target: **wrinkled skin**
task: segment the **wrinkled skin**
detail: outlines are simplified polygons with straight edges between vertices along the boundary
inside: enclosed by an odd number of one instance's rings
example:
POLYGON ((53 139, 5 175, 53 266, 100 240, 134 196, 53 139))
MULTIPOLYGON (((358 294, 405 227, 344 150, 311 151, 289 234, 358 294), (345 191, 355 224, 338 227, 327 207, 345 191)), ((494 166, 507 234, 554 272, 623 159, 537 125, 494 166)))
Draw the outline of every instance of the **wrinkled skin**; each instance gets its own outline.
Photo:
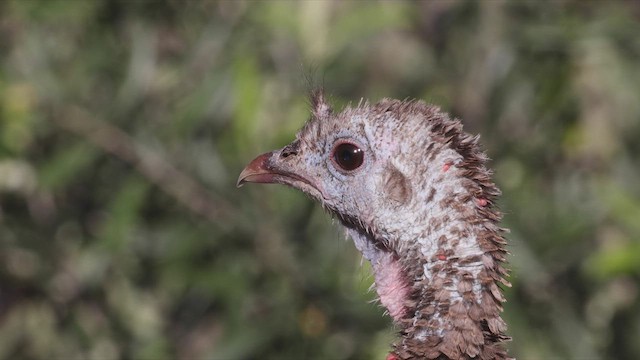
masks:
POLYGON ((486 158, 477 145, 477 139, 463 132, 460 122, 450 118, 436 107, 415 101, 383 100, 374 105, 365 104, 334 114, 320 91, 312 95, 312 117, 289 145, 257 157, 240 174, 238 186, 247 183, 280 183, 300 190, 319 202, 342 222, 358 249, 372 265, 378 296, 400 330, 400 338, 389 358, 401 359, 470 358, 491 359, 508 357, 500 342, 507 340, 506 327, 500 316, 504 299, 498 283, 509 286, 504 268, 505 242, 497 225, 501 215, 493 207, 494 198, 499 194, 485 166, 486 158))

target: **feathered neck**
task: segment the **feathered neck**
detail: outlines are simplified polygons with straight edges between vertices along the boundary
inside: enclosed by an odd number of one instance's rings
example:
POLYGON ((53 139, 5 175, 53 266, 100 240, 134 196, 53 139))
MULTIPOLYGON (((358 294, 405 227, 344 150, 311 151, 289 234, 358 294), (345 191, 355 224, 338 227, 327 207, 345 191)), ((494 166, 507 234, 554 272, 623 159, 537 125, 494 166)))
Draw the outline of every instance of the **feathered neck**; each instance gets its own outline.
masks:
POLYGON ((501 343, 509 339, 505 334, 506 326, 500 315, 504 298, 498 284, 511 286, 505 279, 507 272, 502 265, 506 257, 504 230, 498 226, 502 214, 494 207, 494 200, 500 193, 491 179, 491 173, 485 166, 487 158, 478 145, 478 139, 463 132, 461 123, 436 109, 421 102, 406 102, 385 100, 373 106, 373 111, 404 119, 404 123, 415 117, 421 118, 422 127, 428 129, 428 135, 422 137, 424 146, 412 163, 396 164, 400 172, 407 174, 420 174, 409 180, 413 196, 402 212, 384 214, 385 218, 396 217, 383 228, 375 228, 375 219, 368 225, 342 217, 358 249, 372 262, 379 296, 400 330, 401 338, 395 345, 390 358, 401 359, 505 359, 507 355, 501 343))

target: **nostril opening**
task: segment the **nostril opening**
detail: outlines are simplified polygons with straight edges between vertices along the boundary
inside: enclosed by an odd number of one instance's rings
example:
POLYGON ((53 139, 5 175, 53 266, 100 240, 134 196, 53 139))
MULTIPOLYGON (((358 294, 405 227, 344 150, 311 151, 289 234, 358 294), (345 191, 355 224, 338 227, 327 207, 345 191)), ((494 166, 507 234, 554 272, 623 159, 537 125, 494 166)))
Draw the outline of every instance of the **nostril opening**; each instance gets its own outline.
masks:
POLYGON ((280 155, 282 158, 286 158, 291 155, 296 155, 298 154, 297 147, 298 147, 297 142, 296 143, 286 146, 282 151, 280 155))
POLYGON ((298 153, 294 151, 284 151, 281 153, 281 157, 284 158, 286 158, 291 155, 295 155, 298 153))

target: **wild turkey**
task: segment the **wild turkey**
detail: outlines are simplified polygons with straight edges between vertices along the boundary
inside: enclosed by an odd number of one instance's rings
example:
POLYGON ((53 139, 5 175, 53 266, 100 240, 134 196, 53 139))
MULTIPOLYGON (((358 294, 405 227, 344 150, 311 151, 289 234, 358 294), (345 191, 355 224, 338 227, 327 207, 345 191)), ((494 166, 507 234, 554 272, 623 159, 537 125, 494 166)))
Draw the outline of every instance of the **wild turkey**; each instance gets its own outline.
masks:
POLYGON ((505 334, 506 326, 500 315, 504 298, 499 284, 510 286, 506 279, 504 230, 497 225, 502 216, 494 207, 494 200, 500 193, 491 179, 491 172, 485 165, 487 158, 478 145, 478 138, 465 133, 459 120, 451 118, 437 107, 413 100, 407 101, 384 99, 374 105, 361 101, 357 107, 348 107, 336 115, 327 103, 322 92, 318 91, 311 95, 312 116, 293 141, 281 149, 257 156, 240 174, 238 183, 280 183, 300 190, 319 202, 340 220, 364 257, 371 262, 378 296, 399 329, 400 337, 387 359, 503 359, 508 357, 502 343, 509 339, 505 334))

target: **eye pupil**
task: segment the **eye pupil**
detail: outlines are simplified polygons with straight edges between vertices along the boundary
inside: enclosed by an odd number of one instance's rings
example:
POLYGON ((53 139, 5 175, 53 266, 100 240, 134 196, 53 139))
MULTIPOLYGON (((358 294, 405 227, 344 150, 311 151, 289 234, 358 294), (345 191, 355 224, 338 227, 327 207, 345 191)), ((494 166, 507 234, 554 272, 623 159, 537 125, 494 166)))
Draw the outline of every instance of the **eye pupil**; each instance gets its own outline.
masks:
POLYGON ((333 156, 336 164, 341 168, 348 171, 356 169, 362 165, 364 158, 364 152, 357 146, 353 144, 349 143, 341 143, 334 149, 333 156))

